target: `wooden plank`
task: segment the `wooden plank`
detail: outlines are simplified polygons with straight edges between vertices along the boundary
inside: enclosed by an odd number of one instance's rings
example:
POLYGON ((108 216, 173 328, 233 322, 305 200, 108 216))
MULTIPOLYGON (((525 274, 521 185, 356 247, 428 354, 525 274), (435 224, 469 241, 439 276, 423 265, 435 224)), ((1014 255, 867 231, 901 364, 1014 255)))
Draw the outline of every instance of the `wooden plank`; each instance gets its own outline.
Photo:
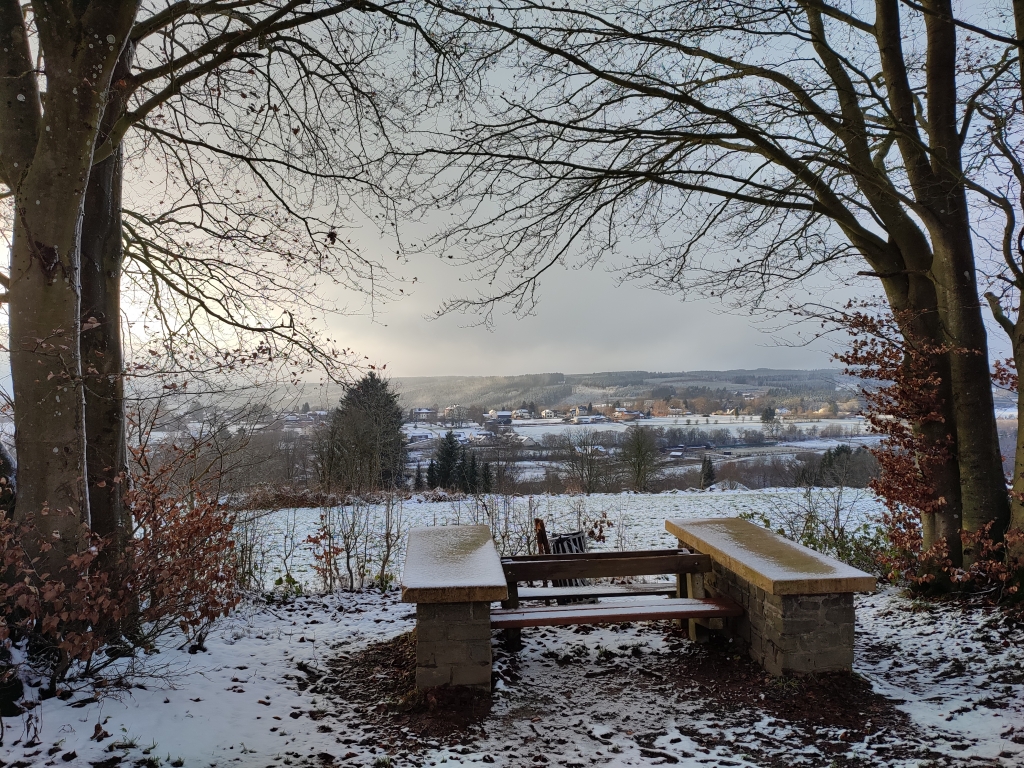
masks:
POLYGON ((507 583, 490 530, 486 525, 466 526, 418 527, 410 529, 402 580, 402 601, 412 603, 441 603, 503 600, 507 598, 507 583))
POLYGON ((603 624, 627 622, 738 616, 743 614, 742 606, 723 598, 712 598, 700 600, 683 598, 679 599, 662 599, 655 601, 634 601, 615 604, 559 606, 517 609, 509 611, 499 610, 491 612, 491 627, 501 629, 541 626, 561 626, 579 624, 603 624))
POLYGON ((636 557, 629 553, 617 553, 618 557, 593 558, 586 556, 557 555, 529 561, 503 561, 502 566, 507 577, 519 581, 554 579, 618 577, 699 572, 711 571, 711 557, 704 555, 673 553, 636 557))
POLYGON ((646 557, 679 554, 690 554, 689 549, 679 548, 666 549, 631 551, 609 551, 578 553, 563 553, 555 555, 546 554, 536 555, 505 556, 501 558, 502 563, 531 562, 542 562, 551 558, 565 559, 595 560, 626 557, 646 557))
POLYGON ((547 614, 575 612, 583 608, 617 610, 623 608, 634 609, 652 607, 663 607, 672 603, 675 598, 667 598, 663 596, 642 596, 636 598, 610 599, 606 602, 586 605, 576 604, 558 604, 543 606, 520 607, 521 611, 539 612, 547 614))
POLYGON ((705 519, 666 519, 666 529, 682 543, 708 554, 723 567, 772 595, 819 594, 875 591, 877 581, 875 577, 830 557, 786 539, 766 529, 740 518, 709 518, 705 519))
POLYGON ((536 588, 526 587, 518 588, 518 597, 522 600, 546 600, 564 598, 614 597, 625 596, 660 595, 676 595, 675 585, 668 583, 648 583, 646 584, 596 584, 580 587, 568 587, 536 588))

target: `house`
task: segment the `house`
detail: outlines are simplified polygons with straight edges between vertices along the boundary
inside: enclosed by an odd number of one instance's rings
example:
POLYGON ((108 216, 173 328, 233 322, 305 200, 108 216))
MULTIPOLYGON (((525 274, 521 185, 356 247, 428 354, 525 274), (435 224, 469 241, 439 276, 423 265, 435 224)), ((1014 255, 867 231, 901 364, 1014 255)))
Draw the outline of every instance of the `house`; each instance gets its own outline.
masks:
POLYGON ((545 419, 550 419, 557 418, 557 414, 552 409, 546 409, 541 412, 541 417, 545 419))
POLYGON ((644 418, 644 414, 638 411, 626 409, 627 408, 616 408, 612 418, 618 421, 635 421, 633 420, 644 418))
POLYGON ((532 414, 528 410, 524 409, 518 409, 511 413, 511 417, 514 419, 519 419, 519 420, 531 418, 532 414))
POLYGON ((493 421, 502 426, 507 426, 512 424, 512 411, 500 411, 492 409, 485 415, 487 421, 493 421))
POLYGON ((418 430, 415 429, 406 431, 406 436, 409 443, 421 442, 427 440, 433 439, 434 435, 430 432, 423 430, 418 430))
POLYGON ((448 422, 463 422, 467 420, 468 416, 466 408, 455 403, 454 405, 446 406, 443 412, 444 420, 448 422))
POLYGON ((428 408, 414 408, 410 410, 409 416, 409 420, 415 422, 436 422, 438 413, 436 409, 428 408))

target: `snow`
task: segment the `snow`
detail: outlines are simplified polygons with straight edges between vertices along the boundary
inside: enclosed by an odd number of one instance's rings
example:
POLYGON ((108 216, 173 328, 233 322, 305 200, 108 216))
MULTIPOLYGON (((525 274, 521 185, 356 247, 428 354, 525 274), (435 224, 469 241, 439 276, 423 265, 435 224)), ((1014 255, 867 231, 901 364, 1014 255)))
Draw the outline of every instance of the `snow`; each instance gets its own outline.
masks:
MULTIPOLYGON (((761 524, 765 516, 776 530, 787 513, 812 506, 832 508, 840 504, 854 523, 875 521, 883 509, 881 503, 870 493, 861 489, 845 489, 840 493, 832 489, 800 489, 728 490, 716 485, 713 491, 676 491, 658 494, 617 493, 585 496, 545 495, 522 497, 486 496, 429 501, 419 494, 400 501, 396 513, 407 527, 449 525, 490 524, 491 518, 508 504, 507 517, 532 531, 534 517, 541 517, 546 521, 548 536, 582 530, 605 518, 614 525, 605 531, 606 541, 593 543, 594 549, 656 549, 676 546, 676 540, 663 527, 668 518, 725 517, 747 516, 761 524)), ((272 558, 267 587, 285 571, 281 553, 290 549, 285 540, 301 541, 315 532, 321 511, 317 507, 281 510, 263 520, 272 558)), ((288 572, 308 589, 316 588, 309 549, 301 546, 289 556, 288 572)), ((514 550, 514 541, 503 538, 501 530, 496 532, 501 555, 524 554, 514 550)))
POLYGON ((496 588, 506 594, 506 580, 488 526, 417 527, 410 530, 408 550, 402 577, 402 586, 419 592, 435 590, 447 591, 457 587, 496 588))
POLYGON ((688 521, 684 519, 670 520, 670 528, 685 541, 692 543, 697 550, 712 555, 715 559, 772 594, 821 594, 835 592, 874 591, 875 579, 868 574, 839 561, 784 538, 748 521, 736 518, 688 521))
MULTIPOLYGON (((811 724, 747 702, 730 703, 712 688, 671 673, 682 660, 701 660, 701 649, 654 624, 588 628, 556 627, 523 632, 526 646, 513 660, 496 646, 498 681, 491 713, 458 743, 425 742, 392 750, 392 766, 496 764, 510 767, 543 763, 568 766, 677 764, 686 768, 734 766, 1024 766, 1024 628, 1006 626, 997 610, 919 602, 886 589, 857 598, 856 672, 906 718, 906 724, 888 720, 860 730, 811 724)), ((0 761, 18 766, 57 765, 84 766, 122 756, 124 765, 199 766, 384 765, 385 742, 357 704, 305 684, 305 670, 328 671, 330 660, 413 629, 415 611, 392 591, 300 597, 273 604, 251 604, 215 625, 204 652, 190 654, 172 642, 144 660, 146 675, 125 672, 129 689, 79 690, 67 701, 48 699, 19 718, 6 718, 0 761), (100 740, 90 740, 99 724, 100 740)), ((580 517, 607 515, 621 524, 600 547, 613 548, 618 538, 629 548, 672 545, 663 523, 667 517, 731 516, 743 511, 772 518, 787 504, 806 503, 799 491, 770 491, 518 499, 523 513, 548 518, 550 530, 572 530, 580 517)), ((468 501, 424 502, 413 499, 404 505, 411 523, 468 522, 483 513, 468 501)), ((877 513, 877 500, 860 494, 850 499, 860 520, 877 513)))

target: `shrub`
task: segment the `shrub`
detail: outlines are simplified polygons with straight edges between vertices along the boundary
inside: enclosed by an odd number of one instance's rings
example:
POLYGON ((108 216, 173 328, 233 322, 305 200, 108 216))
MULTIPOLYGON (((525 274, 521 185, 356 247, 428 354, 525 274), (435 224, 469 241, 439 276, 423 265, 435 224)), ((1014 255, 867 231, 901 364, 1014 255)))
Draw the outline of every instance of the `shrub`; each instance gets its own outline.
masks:
POLYGON ((125 497, 131 513, 131 530, 122 541, 104 540, 87 531, 82 538, 89 547, 70 556, 58 574, 38 573, 38 555, 51 549, 50 543, 43 540, 30 519, 20 524, 0 513, 0 551, 7 578, 0 591, 0 637, 7 652, 7 668, 0 670, 0 684, 17 673, 10 650, 17 645, 25 650, 31 667, 50 682, 44 693, 54 695, 58 683, 71 677, 97 674, 119 657, 155 649, 158 638, 176 630, 200 648, 212 620, 227 613, 239 602, 233 559, 232 514, 193 488, 185 496, 171 492, 172 466, 150 471, 148 464, 125 497))

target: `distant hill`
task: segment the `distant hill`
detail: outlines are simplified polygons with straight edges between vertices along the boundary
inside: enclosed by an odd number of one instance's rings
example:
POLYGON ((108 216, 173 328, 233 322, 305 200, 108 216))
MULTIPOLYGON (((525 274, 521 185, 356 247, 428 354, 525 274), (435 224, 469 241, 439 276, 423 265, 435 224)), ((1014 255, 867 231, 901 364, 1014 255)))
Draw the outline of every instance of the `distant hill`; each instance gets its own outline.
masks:
POLYGON ((856 390, 855 384, 836 369, 794 370, 774 369, 736 370, 723 371, 664 372, 628 371, 569 374, 556 373, 479 377, 467 376, 398 378, 394 380, 405 408, 453 405, 476 405, 487 408, 514 407, 523 401, 536 403, 540 407, 556 407, 592 402, 631 399, 647 395, 658 387, 671 387, 684 396, 686 392, 726 390, 732 392, 756 390, 762 392, 772 390, 784 396, 834 397, 837 390, 846 393, 856 390))

